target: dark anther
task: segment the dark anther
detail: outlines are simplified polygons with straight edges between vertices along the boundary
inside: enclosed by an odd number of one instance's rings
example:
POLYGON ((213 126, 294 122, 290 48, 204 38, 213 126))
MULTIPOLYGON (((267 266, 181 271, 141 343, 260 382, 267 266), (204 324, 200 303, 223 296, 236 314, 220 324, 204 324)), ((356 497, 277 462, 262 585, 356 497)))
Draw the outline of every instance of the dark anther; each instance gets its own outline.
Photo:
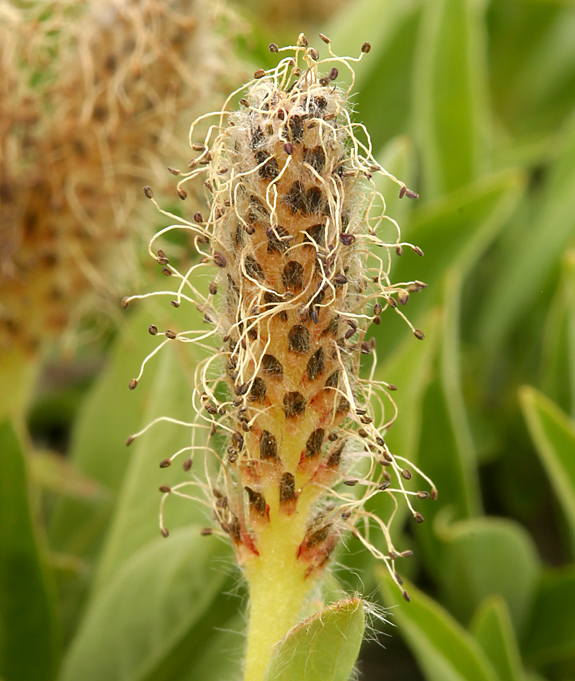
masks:
POLYGON ((170 466, 171 465, 171 461, 168 457, 167 459, 162 460, 159 465, 160 468, 166 468, 170 466))
POLYGON ((216 282, 211 282, 209 286, 209 293, 212 295, 216 295, 218 290, 218 287, 216 282))
POLYGON ((130 390, 134 390, 138 384, 138 383, 137 379, 131 379, 128 386, 130 390))
POLYGON ((153 191, 151 187, 150 186, 146 186, 142 188, 145 195, 148 199, 152 199, 153 197, 153 191))
POLYGON ((194 221, 197 223, 202 223, 203 221, 203 217, 200 212, 196 212, 194 215, 194 221))
POLYGON ((188 471, 192 468, 192 464, 193 462, 191 458, 187 458, 183 463, 183 470, 187 472, 188 471))
POLYGON ((424 332, 418 329, 415 329, 414 333, 415 337, 419 339, 419 340, 423 340, 425 339, 425 335, 424 332))
POLYGON ((166 267, 162 267, 161 272, 166 276, 171 276, 172 274, 171 270, 170 269, 166 267))
POLYGON ((291 142, 285 142, 283 146, 283 148, 284 152, 288 155, 292 155, 293 153, 293 146, 291 142))
POLYGON ((369 53, 371 49, 371 44, 368 42, 364 42, 361 48, 361 52, 364 53, 369 53))
POLYGON ((355 235, 345 233, 341 233, 340 236, 340 241, 343 245, 348 246, 349 246, 354 243, 355 239, 355 235))
POLYGON ((254 76, 255 79, 259 79, 265 76, 265 72, 263 69, 259 69, 255 71, 254 76))
POLYGON ((274 53, 278 53, 279 52, 279 48, 277 44, 273 43, 271 43, 268 48, 270 52, 274 53))
POLYGON ((158 329, 156 325, 152 324, 148 327, 148 332, 152 335, 154 336, 157 335, 158 331, 158 329))
POLYGON ((224 268, 226 267, 227 263, 226 259, 224 255, 218 252, 214 252, 213 259, 214 263, 217 267, 224 268))
POLYGON ((338 70, 336 67, 332 67, 329 74, 329 79, 333 81, 333 80, 337 79, 337 78, 339 74, 338 70))
POLYGON ((340 273, 339 273, 334 276, 334 282, 338 285, 344 285, 349 282, 348 281, 347 277, 344 275, 340 273))
POLYGON ((123 309, 127 309, 129 306, 129 299, 128 297, 124 297, 121 301, 121 306, 123 309))

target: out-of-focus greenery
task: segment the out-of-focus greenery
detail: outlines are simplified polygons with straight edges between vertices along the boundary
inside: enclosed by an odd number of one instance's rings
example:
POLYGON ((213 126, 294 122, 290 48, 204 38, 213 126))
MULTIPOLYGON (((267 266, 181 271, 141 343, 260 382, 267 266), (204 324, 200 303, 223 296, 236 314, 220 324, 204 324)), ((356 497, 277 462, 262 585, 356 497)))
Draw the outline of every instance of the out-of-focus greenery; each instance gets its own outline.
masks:
MULTIPOLYGON (((422 197, 416 202, 397 198, 397 185, 381 181, 390 214, 400 222, 405 239, 423 248, 423 259, 407 251, 394 265, 393 280, 423 279, 430 288, 412 297, 404 311, 427 338, 420 344, 397 316, 388 311, 377 331, 378 377, 398 385, 399 418, 386 437, 392 451, 410 459, 432 477, 439 490, 439 500, 422 502, 425 524, 417 525, 402 515, 395 524, 396 544, 416 554, 399 566, 414 585, 407 587, 413 602, 405 603, 376 562, 351 539, 340 553, 332 587, 357 588, 391 611, 394 641, 402 637, 418 664, 385 657, 396 653, 367 646, 358 667, 373 670, 376 657, 382 668, 372 677, 453 681, 566 681, 575 677, 575 324, 575 6, 567 0, 365 0, 351 3, 321 26, 337 53, 356 55, 366 39, 373 48, 357 67, 354 107, 370 131, 377 158, 422 197)), ((167 508, 170 540, 158 535, 156 486, 170 483, 173 470, 159 471, 157 462, 186 444, 186 435, 163 423, 125 450, 125 439, 158 415, 188 419, 194 356, 174 347, 154 358, 136 392, 126 387, 155 343, 145 330, 165 313, 152 306, 130 314, 78 408, 70 408, 64 392, 38 401, 28 420, 32 433, 47 432, 45 414, 59 405, 63 430, 73 417, 66 460, 36 449, 18 424, 0 426, 0 676, 6 681, 57 679, 61 681, 225 681, 241 678, 243 593, 227 547, 216 539, 199 537, 205 511, 182 501, 167 508)), ((274 62, 264 46, 285 36, 253 15, 253 31, 237 44, 238 55, 262 68, 274 62)), ((334 641, 327 634, 320 644, 325 658, 334 654, 334 641)), ((298 661, 297 639, 285 656, 298 661)), ((387 514, 387 504, 378 500, 373 509, 387 514)), ((186 326, 175 311, 169 324, 186 326)))

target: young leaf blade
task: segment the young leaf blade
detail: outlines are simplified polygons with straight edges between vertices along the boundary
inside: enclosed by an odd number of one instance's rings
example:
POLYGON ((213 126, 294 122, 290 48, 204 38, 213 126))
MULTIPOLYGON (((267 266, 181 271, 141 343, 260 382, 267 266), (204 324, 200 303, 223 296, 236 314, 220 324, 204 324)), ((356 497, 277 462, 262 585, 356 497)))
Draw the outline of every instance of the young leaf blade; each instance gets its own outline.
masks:
POLYGON ((564 512, 571 534, 573 551, 575 549, 575 458, 573 454, 575 450, 575 424, 551 401, 532 387, 525 386, 520 389, 519 396, 525 419, 535 446, 564 512))
POLYGON ((187 665, 212 631, 213 625, 219 625, 231 615, 227 599, 219 603, 218 595, 228 580, 226 567, 218 563, 225 552, 225 545, 213 538, 200 537, 200 527, 194 526, 174 531, 168 539, 158 538, 134 554, 92 600, 81 626, 70 648, 58 681, 98 681, 104 678, 108 681, 167 681, 187 665))
POLYGON ((404 584, 411 598, 411 603, 405 603, 401 598, 401 594, 389 576, 381 569, 379 573, 381 578, 380 587, 386 606, 397 606, 393 612, 401 634, 405 639, 416 658, 420 667, 429 681, 498 681, 497 674, 478 644, 469 633, 465 630, 437 603, 410 584, 404 584))
POLYGON ((328 606, 292 629, 277 646, 264 677, 264 681, 348 681, 359 653, 365 627, 364 605, 360 598, 351 598, 328 606))
POLYGON ((0 673, 6 681, 20 681, 24 679, 43 681, 52 678, 56 664, 58 652, 58 625, 54 590, 36 534, 30 500, 24 455, 15 430, 9 421, 0 424, 0 647, 0 673))
POLYGON ((498 674, 501 681, 523 681, 524 677, 521 661, 521 657, 510 616, 504 600, 498 596, 494 596, 485 600, 480 606, 476 612, 470 626, 471 632, 479 643, 498 674))

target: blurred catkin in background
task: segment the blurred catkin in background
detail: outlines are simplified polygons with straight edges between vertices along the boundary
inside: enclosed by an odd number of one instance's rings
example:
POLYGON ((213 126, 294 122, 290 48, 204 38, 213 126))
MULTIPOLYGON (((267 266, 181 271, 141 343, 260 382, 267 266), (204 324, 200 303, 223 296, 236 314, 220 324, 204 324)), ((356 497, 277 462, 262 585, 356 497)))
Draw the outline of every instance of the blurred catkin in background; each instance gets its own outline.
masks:
POLYGON ((74 335, 83 316, 110 311, 127 282, 138 277, 133 238, 151 227, 137 217, 138 189, 149 180, 165 186, 167 161, 174 153, 192 111, 216 92, 222 76, 226 49, 213 30, 218 14, 204 2, 107 0, 93 2, 60 0, 52 3, 0 4, 0 229, 0 347, 33 353, 69 328, 71 344, 78 343, 74 335))

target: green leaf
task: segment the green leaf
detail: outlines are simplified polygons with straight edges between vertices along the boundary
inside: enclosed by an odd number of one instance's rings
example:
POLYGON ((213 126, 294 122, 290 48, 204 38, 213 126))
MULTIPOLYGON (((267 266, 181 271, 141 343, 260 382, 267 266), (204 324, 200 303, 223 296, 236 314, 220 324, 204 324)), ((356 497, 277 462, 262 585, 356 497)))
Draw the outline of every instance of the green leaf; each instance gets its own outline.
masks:
MULTIPOLYGON (((163 421, 158 423, 132 443, 128 449, 124 446, 123 456, 129 459, 129 464, 118 500, 115 513, 103 548, 94 582, 94 590, 100 588, 126 559, 159 534, 159 509, 161 496, 158 492, 159 485, 173 486, 179 483, 192 480, 196 468, 200 474, 203 469, 203 452, 194 452, 194 467, 190 473, 183 473, 180 462, 189 455, 187 453, 169 468, 159 469, 160 462, 191 443, 191 428, 163 421)), ((192 422, 194 414, 191 399, 191 380, 189 376, 190 356, 190 344, 171 343, 165 347, 156 359, 158 363, 158 370, 153 378, 148 405, 141 427, 148 425, 156 418, 166 416, 186 422, 192 422)), ((199 504, 173 495, 166 500, 164 512, 164 524, 169 529, 187 525, 192 522, 205 523, 205 509, 199 504)), ((196 485, 183 490, 195 497, 201 497, 202 493, 196 485)), ((205 444, 204 430, 196 439, 197 446, 205 444)))
POLYGON ((471 623, 470 629, 475 638, 479 643, 498 674, 501 681, 524 681, 524 676, 520 654, 509 612, 504 600, 500 597, 494 596, 485 600, 476 612, 471 623))
MULTIPOLYGON (((415 151, 409 137, 401 136, 391 140, 376 156, 378 163, 390 173, 402 181, 408 187, 412 187, 416 174, 416 164, 415 151)), ((414 205, 413 201, 399 198, 399 188, 396 183, 377 173, 373 178, 376 188, 384 197, 386 205, 385 214, 396 220, 403 230, 408 223, 408 217, 414 205)))
POLYGON ((552 402, 532 387, 525 386, 520 389, 519 396, 524 415, 532 438, 543 465, 547 473, 564 513, 571 532, 572 548, 575 552, 575 424, 552 402))
POLYGON ((365 627, 364 603, 359 599, 353 598, 348 600, 340 601, 325 608, 292 629, 276 647, 264 677, 264 681, 347 681, 351 674, 360 649, 365 627))
POLYGON ((201 650, 197 652, 188 668, 181 674, 176 677, 171 681, 216 681, 240 679, 245 651, 245 631, 246 625, 244 617, 236 615, 210 636, 201 650))
POLYGON ((508 606, 516 631, 521 631, 524 627, 532 605, 539 576, 540 564, 533 541, 525 529, 513 521, 501 518, 480 518, 447 524, 444 513, 437 517, 434 529, 442 545, 440 578, 442 600, 462 622, 467 623, 475 609, 487 596, 500 595, 508 606))
MULTIPOLYGON (((410 82, 414 57, 414 51, 420 14, 421 0, 361 0, 349 4, 336 14, 333 23, 327 27, 326 34, 330 37, 334 51, 338 54, 356 57, 362 44, 367 40, 372 46, 371 51, 363 57, 360 63, 352 65, 356 74, 355 84, 352 91, 358 93, 356 98, 359 117, 369 131, 375 150, 379 149, 382 145, 397 135, 406 133, 410 118, 411 96, 410 82)), ((340 77, 350 82, 350 78, 344 69, 340 69, 340 77)))
POLYGON ((475 639, 466 631, 437 603, 410 584, 405 584, 411 598, 410 604, 404 602, 399 591, 388 575, 381 569, 379 573, 381 580, 380 586, 386 606, 394 608, 393 615, 398 624, 399 631, 408 644, 425 676, 428 681, 499 681, 496 673, 475 639))
POLYGON ((147 388, 158 368, 158 362, 149 363, 145 381, 134 391, 128 391, 129 380, 138 374, 141 361, 158 343, 146 332, 150 321, 150 311, 142 310, 124 326, 110 357, 109 362, 85 401, 74 424, 70 447, 69 458, 78 472, 101 486, 108 493, 95 500, 88 496, 83 500, 67 498, 59 499, 52 515, 49 531, 50 546, 55 550, 85 557, 93 554, 99 545, 112 513, 116 494, 119 490, 130 459, 125 447, 126 438, 140 427, 149 392, 147 388))
POLYGON ((0 428, 0 672, 6 681, 20 681, 25 678, 40 681, 52 678, 56 666, 59 639, 54 589, 34 527, 24 455, 14 429, 9 422, 4 422, 0 428))
POLYGON ((568 368, 571 410, 571 415, 575 417, 575 251, 571 250, 566 253, 563 261, 564 271, 565 293, 567 308, 567 340, 568 368))
POLYGON ((221 624, 231 615, 229 597, 218 596, 228 580, 226 567, 220 562, 225 549, 217 539, 200 537, 200 527, 194 526, 173 532, 167 539, 160 538, 151 542, 124 564, 113 580, 105 584, 98 595, 91 603, 62 667, 59 681, 101 681, 168 681, 188 665, 201 650, 211 635, 213 627, 221 624))
POLYGON ((575 118, 572 118, 557 141, 557 147, 562 150, 561 158, 552 167, 542 200, 532 202, 531 211, 525 216, 521 216, 517 231, 520 237, 510 240, 501 258, 505 265, 496 271, 491 289, 487 292, 478 328, 482 345, 492 353, 497 352, 517 321, 543 293, 548 298, 550 294, 550 276, 558 266, 563 252, 575 233, 575 118), (524 229, 525 219, 530 228, 524 229))
POLYGON ((426 198, 435 198, 467 184, 480 177, 486 168, 487 145, 487 111, 485 96, 487 86, 485 65, 486 39, 484 32, 483 3, 472 0, 436 0, 425 4, 418 39, 418 46, 414 74, 414 94, 417 104, 414 110, 417 140, 422 153, 424 180, 423 192, 426 198))
POLYGON ((443 274, 451 268, 456 268, 462 278, 466 275, 506 221, 517 203, 525 184, 525 176, 520 172, 512 170, 491 175, 413 212, 405 237, 425 251, 425 258, 415 257, 408 249, 404 249, 404 255, 394 262, 393 277, 402 281, 416 279, 425 281, 431 288, 418 295, 430 305, 434 297, 443 296, 443 290, 437 285, 443 274))
POLYGON ((544 664, 555 663, 561 660, 575 660, 575 609, 572 605, 575 601, 575 566, 571 565, 565 568, 547 571, 542 578, 535 601, 530 625, 527 634, 524 638, 522 648, 524 656, 528 663, 539 666, 544 664))

